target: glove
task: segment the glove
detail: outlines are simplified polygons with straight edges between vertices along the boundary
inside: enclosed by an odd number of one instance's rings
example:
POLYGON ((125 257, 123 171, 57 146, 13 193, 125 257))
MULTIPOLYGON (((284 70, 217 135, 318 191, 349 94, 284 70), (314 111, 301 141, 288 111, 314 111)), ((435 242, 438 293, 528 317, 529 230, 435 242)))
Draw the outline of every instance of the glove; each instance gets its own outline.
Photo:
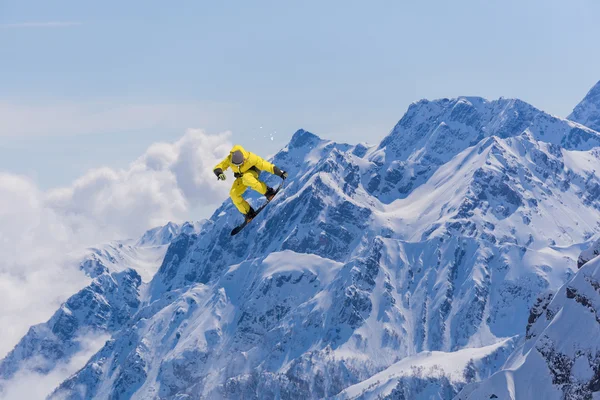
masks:
POLYGON ((288 176, 287 172, 286 172, 282 170, 276 166, 274 166, 274 174, 281 177, 282 179, 286 179, 288 176))
POLYGON ((218 179, 218 180, 222 180, 225 181, 226 179, 226 177, 221 168, 217 168, 213 170, 213 172, 218 179))

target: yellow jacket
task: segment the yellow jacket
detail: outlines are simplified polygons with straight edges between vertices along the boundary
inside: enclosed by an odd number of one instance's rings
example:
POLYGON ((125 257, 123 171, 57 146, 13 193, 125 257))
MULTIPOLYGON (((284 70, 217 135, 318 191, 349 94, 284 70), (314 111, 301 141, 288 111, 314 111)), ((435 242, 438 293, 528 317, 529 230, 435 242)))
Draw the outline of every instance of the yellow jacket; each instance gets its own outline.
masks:
POLYGON ((255 154, 247 151, 241 145, 235 145, 230 152, 230 153, 225 159, 215 166, 214 171, 216 175, 230 168, 237 174, 242 174, 252 169, 257 170, 266 171, 274 175, 276 167, 274 165, 255 154), (241 166, 237 166, 231 163, 232 153, 239 150, 244 154, 244 162, 241 166))

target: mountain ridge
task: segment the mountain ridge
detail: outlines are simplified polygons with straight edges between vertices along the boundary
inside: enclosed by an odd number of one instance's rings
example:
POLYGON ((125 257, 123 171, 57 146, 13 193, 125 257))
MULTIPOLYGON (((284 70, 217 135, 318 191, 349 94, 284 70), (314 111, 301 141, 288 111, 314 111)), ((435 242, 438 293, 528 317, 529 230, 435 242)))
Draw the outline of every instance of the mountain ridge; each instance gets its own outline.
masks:
POLYGON ((120 330, 133 316, 144 300, 143 288, 152 277, 164 255, 171 240, 180 233, 192 231, 201 227, 201 223, 179 225, 172 223, 146 231, 139 239, 116 241, 104 245, 86 249, 86 254, 80 264, 80 269, 92 279, 90 284, 68 298, 48 321, 32 326, 26 334, 0 362, 0 394, 10 382, 17 374, 29 371, 44 375, 54 373, 61 366, 68 365, 88 349, 88 338, 100 338, 120 330))
MULTIPOLYGON (((272 160, 291 174, 284 190, 247 229, 233 239, 228 234, 241 216, 227 200, 198 229, 171 236, 169 228, 159 231, 171 240, 161 265, 137 297, 143 299, 127 321, 81 370, 61 384, 50 398, 209 398, 213 397, 318 398, 335 396, 352 387, 407 360, 430 354, 449 360, 472 349, 512 343, 485 355, 494 361, 466 363, 463 371, 419 376, 403 372, 402 379, 417 396, 453 396, 476 377, 484 380, 511 358, 510 349, 531 331, 526 325, 538 297, 556 292, 576 274, 580 254, 600 230, 600 202, 600 182, 593 172, 600 167, 600 134, 584 126, 549 115, 518 99, 457 98, 415 102, 394 128, 378 145, 335 143, 300 128, 288 143, 272 160)), ((247 194, 252 205, 262 200, 256 193, 247 194)), ((270 185, 279 178, 262 175, 270 185)))
POLYGON ((593 86, 581 102, 576 106, 571 114, 567 118, 597 131, 600 131, 600 81, 593 86))
MULTIPOLYGON (((580 216, 573 225, 574 209, 600 217, 598 203, 593 198, 580 200, 579 193, 598 183, 584 173, 600 165, 595 149, 600 143, 596 132, 565 120, 555 118, 519 101, 474 104, 472 99, 421 105, 439 109, 438 118, 465 139, 442 158, 436 156, 445 146, 436 121, 425 117, 417 124, 401 120, 402 135, 425 138, 436 145, 419 147, 426 153, 404 154, 394 130, 378 147, 354 146, 327 141, 300 129, 288 144, 272 160, 290 170, 290 181, 282 194, 253 223, 253 229, 232 240, 227 234, 237 215, 229 202, 224 202, 196 237, 175 239, 151 285, 153 303, 140 312, 130 331, 120 333, 77 375, 65 382, 55 394, 78 398, 70 388, 84 386, 96 396, 143 396, 169 398, 184 392, 192 398, 216 396, 237 397, 253 395, 327 397, 360 382, 405 357, 425 351, 456 351, 474 346, 492 345, 513 335, 524 335, 529 309, 542 291, 557 289, 574 274, 581 247, 599 229, 580 216), (395 159, 426 160, 427 180, 413 187, 407 196, 385 193, 368 185, 387 163, 380 151, 395 159), (338 263, 333 281, 324 279, 325 270, 296 272, 296 265, 309 264, 306 257, 317 257, 314 262, 338 263), (469 144, 480 136, 474 126, 497 106, 506 114, 493 119, 489 131, 497 132, 469 144), (230 284, 242 270, 258 278, 240 286, 230 284), (279 255, 287 267, 275 273, 267 255, 279 255), (429 203, 419 197, 438 190, 448 192, 429 203), (203 314, 210 322, 206 328, 192 326, 203 314), (231 365, 218 372, 210 367, 213 362, 231 365), (547 216, 560 210, 565 216, 549 222, 547 216), (425 214, 437 218, 438 224, 418 220, 425 214), (116 371, 106 367, 120 353, 116 371), (232 294, 239 290, 247 294, 236 301, 232 294)), ((251 203, 259 196, 249 195, 251 203)))

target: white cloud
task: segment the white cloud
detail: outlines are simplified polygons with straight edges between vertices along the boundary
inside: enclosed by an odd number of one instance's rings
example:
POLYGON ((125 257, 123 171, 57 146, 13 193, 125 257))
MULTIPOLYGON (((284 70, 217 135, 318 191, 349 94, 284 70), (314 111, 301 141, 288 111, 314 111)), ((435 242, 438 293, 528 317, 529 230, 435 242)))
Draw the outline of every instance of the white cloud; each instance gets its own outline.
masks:
POLYGON ((28 22, 5 24, 1 24, 0 27, 5 28, 59 28, 79 26, 83 24, 80 22, 60 21, 47 21, 45 22, 28 22))
POLYGON ((228 197, 229 184, 217 181, 212 171, 213 166, 231 150, 230 133, 211 135, 192 129, 176 142, 154 144, 140 157, 124 169, 99 168, 88 172, 67 187, 43 192, 28 178, 0 172, 0 299, 0 338, 0 357, 10 350, 32 325, 47 320, 62 302, 89 282, 78 269, 78 260, 70 254, 79 254, 86 247, 111 240, 137 237, 147 229, 173 221, 183 222, 187 217, 190 209, 201 206, 215 207, 228 197))
POLYGON ((74 241, 73 234, 63 222, 58 214, 44 204, 43 195, 31 182, 24 178, 12 175, 0 173, 0 253, 2 257, 0 261, 0 329, 0 352, 2 356, 14 346, 31 324, 40 322, 49 317, 68 294, 75 292, 88 281, 77 269, 74 261, 67 256, 74 241))
POLYGON ((86 336, 77 339, 81 347, 81 351, 76 354, 68 363, 62 363, 56 366, 52 372, 46 375, 35 372, 35 368, 36 360, 31 360, 28 366, 21 370, 9 382, 2 382, 3 390, 0 394, 0 400, 24 399, 33 400, 43 400, 61 383, 84 366, 91 356, 101 349, 104 344, 110 337, 109 335, 100 335, 91 333, 86 336))
POLYGON ((158 143, 151 146, 142 157, 131 163, 128 169, 118 170, 103 168, 92 170, 77 180, 69 187, 52 190, 47 193, 46 199, 47 205, 60 214, 73 230, 81 233, 91 226, 105 234, 105 241, 117 237, 133 237, 150 228, 163 224, 168 221, 181 221, 186 220, 190 207, 216 205, 225 199, 229 188, 224 184, 219 185, 212 172, 214 165, 228 153, 232 146, 229 132, 216 135, 208 135, 201 130, 190 129, 182 138, 173 143, 158 143))

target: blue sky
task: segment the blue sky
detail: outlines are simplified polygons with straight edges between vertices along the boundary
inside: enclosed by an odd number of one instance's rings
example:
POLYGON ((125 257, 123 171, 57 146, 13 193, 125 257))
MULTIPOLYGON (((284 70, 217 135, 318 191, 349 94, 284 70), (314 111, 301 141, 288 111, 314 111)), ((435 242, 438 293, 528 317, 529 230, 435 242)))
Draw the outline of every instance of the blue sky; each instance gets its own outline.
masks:
POLYGON ((204 128, 210 133, 232 130, 234 140, 265 156, 285 145, 295 130, 302 127, 327 138, 354 143, 379 141, 401 117, 410 103, 419 99, 475 95, 488 98, 519 97, 553 114, 565 116, 600 77, 597 40, 600 36, 600 3, 596 0, 545 0, 489 2, 475 1, 332 1, 210 1, 104 1, 100 2, 4 0, 0 4, 0 171, 27 174, 43 188, 66 185, 90 168, 102 166, 123 167, 142 154, 149 145, 158 141, 173 141, 182 136, 187 128, 204 128))

